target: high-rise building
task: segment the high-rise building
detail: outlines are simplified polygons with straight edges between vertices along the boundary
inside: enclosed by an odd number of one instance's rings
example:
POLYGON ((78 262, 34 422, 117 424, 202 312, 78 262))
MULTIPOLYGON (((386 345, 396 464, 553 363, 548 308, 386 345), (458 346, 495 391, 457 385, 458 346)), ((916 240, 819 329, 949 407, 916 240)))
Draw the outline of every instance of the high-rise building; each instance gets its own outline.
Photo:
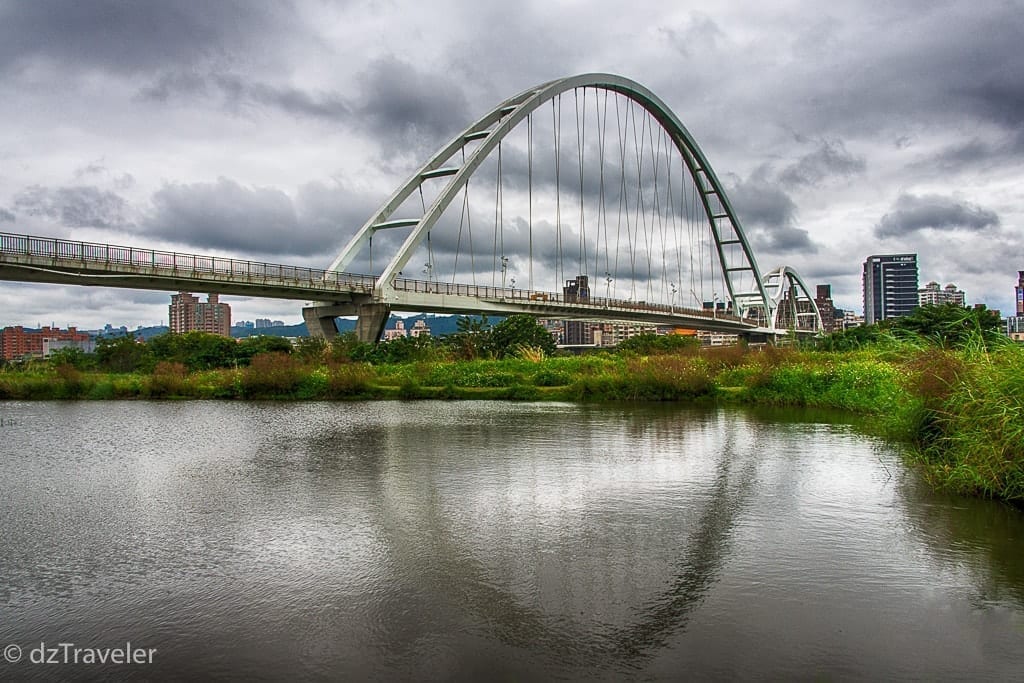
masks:
POLYGON ((815 303, 818 309, 822 319, 823 328, 822 332, 825 334, 830 334, 836 331, 840 328, 841 324, 837 323, 836 310, 831 294, 831 285, 827 284, 818 284, 816 290, 815 303))
POLYGON ((181 334, 193 331, 200 331, 230 337, 231 317, 229 304, 219 302, 219 295, 215 293, 209 294, 207 302, 200 302, 199 298, 188 292, 181 292, 172 296, 169 308, 169 323, 170 333, 181 334))
MULTIPOLYGON (((575 320, 566 320, 564 326, 564 345, 588 345, 593 343, 593 326, 587 322, 575 320)), ((579 275, 573 280, 567 280, 563 289, 563 298, 566 303, 587 303, 590 297, 589 280, 588 275, 579 275)))
POLYGON ((870 324, 907 315, 918 306, 918 266, 916 254, 898 254, 894 255, 870 255, 863 265, 863 294, 865 323, 870 324))
POLYGON ((933 281, 926 284, 925 287, 918 290, 918 303, 920 306, 931 305, 940 305, 953 304, 962 307, 966 305, 965 293, 957 288, 955 284, 947 284, 944 288, 940 287, 939 283, 933 281))
POLYGON ((1018 283, 1015 288, 1016 300, 1016 315, 1019 317, 1024 316, 1024 271, 1018 271, 1018 283))

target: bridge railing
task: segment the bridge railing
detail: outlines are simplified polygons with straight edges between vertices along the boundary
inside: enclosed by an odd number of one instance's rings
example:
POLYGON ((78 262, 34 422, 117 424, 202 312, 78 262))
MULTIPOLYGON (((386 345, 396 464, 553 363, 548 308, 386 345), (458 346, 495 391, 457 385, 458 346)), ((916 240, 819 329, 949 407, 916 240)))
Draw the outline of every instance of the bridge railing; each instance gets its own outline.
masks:
POLYGON ((211 275, 251 280, 298 283, 322 287, 371 292, 376 282, 373 276, 337 272, 311 268, 246 260, 87 242, 4 233, 0 233, 0 254, 6 254, 51 259, 54 265, 67 267, 71 261, 82 264, 129 266, 135 268, 144 268, 163 274, 182 276, 193 274, 211 275))
MULTIPOLYGON (((182 278, 200 275, 265 284, 293 284, 319 289, 372 293, 377 281, 373 276, 229 258, 6 233, 0 233, 0 253, 46 259, 55 267, 89 266, 124 266, 151 274, 182 278)), ((590 309, 615 310, 625 312, 663 313, 746 322, 735 316, 667 304, 599 297, 579 298, 553 292, 396 278, 394 282, 395 289, 408 292, 508 301, 541 307, 548 305, 579 307, 581 314, 590 309)))
POLYGON ((395 290, 417 293, 472 297, 482 299, 495 299, 528 305, 533 304, 578 305, 581 309, 596 308, 633 312, 667 313, 714 319, 730 320, 736 322, 749 322, 730 314, 720 313, 715 314, 703 309, 696 309, 668 304, 600 297, 568 297, 554 292, 430 281, 401 278, 395 278, 394 283, 395 290))

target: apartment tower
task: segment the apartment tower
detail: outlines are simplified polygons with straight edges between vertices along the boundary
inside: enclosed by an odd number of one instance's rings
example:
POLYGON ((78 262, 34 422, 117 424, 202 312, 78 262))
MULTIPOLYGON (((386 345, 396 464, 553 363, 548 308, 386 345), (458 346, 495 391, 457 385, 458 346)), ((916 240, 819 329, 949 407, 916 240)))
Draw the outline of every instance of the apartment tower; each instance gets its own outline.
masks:
POLYGON ((169 308, 169 323, 170 333, 181 334, 193 331, 200 331, 230 337, 231 317, 229 304, 219 302, 219 295, 214 293, 209 294, 207 302, 201 302, 199 298, 188 292, 181 292, 172 296, 169 308))
POLYGON ((894 255, 870 255, 863 265, 863 295, 865 324, 871 324, 906 315, 918 306, 918 266, 916 254, 898 254, 894 255))

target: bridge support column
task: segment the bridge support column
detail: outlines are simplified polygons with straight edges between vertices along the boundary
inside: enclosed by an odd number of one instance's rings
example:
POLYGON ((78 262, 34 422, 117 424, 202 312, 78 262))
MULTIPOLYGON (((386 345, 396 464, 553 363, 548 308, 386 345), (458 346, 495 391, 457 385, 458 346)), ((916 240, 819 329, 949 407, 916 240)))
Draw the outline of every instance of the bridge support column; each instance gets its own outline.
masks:
POLYGON ((341 304, 325 304, 303 308, 303 317, 310 335, 330 340, 338 335, 334 320, 339 316, 357 316, 355 333, 359 341, 374 344, 379 341, 392 309, 388 304, 372 303, 345 303, 341 304))
POLYGON ((329 341, 337 336, 338 332, 335 323, 336 312, 331 309, 334 307, 318 306, 303 308, 302 312, 304 321, 307 327, 307 331, 311 337, 317 337, 325 339, 329 341))
POLYGON ((356 325, 356 336, 360 342, 376 344, 380 340, 392 309, 387 304, 364 304, 357 307, 358 314, 356 325))

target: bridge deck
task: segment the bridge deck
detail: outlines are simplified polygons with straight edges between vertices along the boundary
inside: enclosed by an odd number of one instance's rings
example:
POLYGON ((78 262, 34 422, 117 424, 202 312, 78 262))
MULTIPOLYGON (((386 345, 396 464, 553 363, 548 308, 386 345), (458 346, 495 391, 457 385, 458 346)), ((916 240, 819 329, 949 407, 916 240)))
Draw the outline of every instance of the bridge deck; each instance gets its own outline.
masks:
POLYGON ((561 293, 397 278, 387 290, 377 291, 377 277, 365 275, 221 257, 4 233, 0 233, 0 279, 7 280, 174 291, 211 291, 224 294, 334 303, 384 303, 396 309, 440 313, 528 313, 539 317, 628 321, 670 325, 724 332, 767 332, 751 321, 705 311, 649 302, 593 297, 583 300, 567 299, 561 293))

